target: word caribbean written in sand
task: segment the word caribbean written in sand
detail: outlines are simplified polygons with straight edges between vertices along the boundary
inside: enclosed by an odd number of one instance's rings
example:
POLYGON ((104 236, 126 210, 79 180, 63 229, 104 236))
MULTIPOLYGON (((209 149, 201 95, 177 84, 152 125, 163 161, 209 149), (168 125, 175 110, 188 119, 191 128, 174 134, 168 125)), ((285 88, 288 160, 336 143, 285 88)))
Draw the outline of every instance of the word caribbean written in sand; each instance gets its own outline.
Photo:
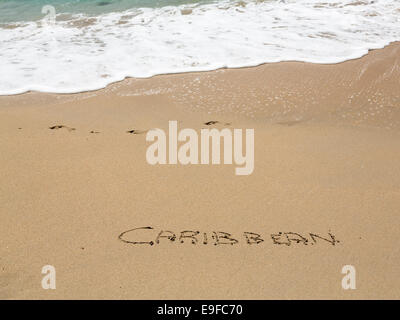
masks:
POLYGON ((296 232, 280 232, 264 235, 253 232, 244 232, 234 235, 231 233, 220 231, 203 232, 195 230, 186 230, 177 232, 163 229, 158 230, 150 226, 146 226, 130 229, 119 234, 118 239, 123 242, 134 245, 158 245, 164 243, 189 243, 193 245, 212 245, 216 246, 223 245, 236 245, 240 244, 253 245, 266 244, 267 240, 274 245, 292 246, 293 244, 298 245, 315 245, 319 243, 323 243, 334 246, 341 242, 330 232, 325 235, 310 232, 301 234, 296 232))

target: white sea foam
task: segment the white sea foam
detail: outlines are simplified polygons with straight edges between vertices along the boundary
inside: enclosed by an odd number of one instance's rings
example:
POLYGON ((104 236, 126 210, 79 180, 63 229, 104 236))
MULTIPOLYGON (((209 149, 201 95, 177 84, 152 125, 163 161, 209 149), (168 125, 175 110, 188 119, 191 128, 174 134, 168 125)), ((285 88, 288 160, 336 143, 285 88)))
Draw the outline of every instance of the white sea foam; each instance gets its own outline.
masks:
POLYGON ((400 0, 285 0, 256 2, 252 1, 226 1, 209 4, 173 7, 133 9, 120 13, 110 13, 95 17, 89 17, 82 15, 58 16, 55 25, 47 25, 42 22, 26 22, 12 26, 0 26, 0 95, 19 94, 30 90, 60 93, 69 93, 99 89, 110 83, 129 77, 148 77, 158 74, 211 70, 223 67, 237 67, 252 66, 268 62, 288 61, 292 60, 319 63, 336 63, 363 56, 370 49, 381 48, 393 41, 400 40, 400 0))

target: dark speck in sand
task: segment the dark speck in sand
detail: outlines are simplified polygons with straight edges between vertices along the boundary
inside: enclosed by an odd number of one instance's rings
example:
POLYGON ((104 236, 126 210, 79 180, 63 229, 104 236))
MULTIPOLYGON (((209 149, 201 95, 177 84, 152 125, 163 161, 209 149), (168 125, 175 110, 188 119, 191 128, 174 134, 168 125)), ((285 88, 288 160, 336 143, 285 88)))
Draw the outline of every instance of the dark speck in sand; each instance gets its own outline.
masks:
POLYGON ((68 131, 72 131, 76 130, 75 128, 71 128, 63 125, 57 125, 49 127, 50 130, 56 130, 64 128, 68 130, 68 131))
POLYGON ((130 130, 126 131, 127 133, 134 134, 142 134, 146 132, 147 132, 147 131, 132 129, 134 130, 130 130))
POLYGON ((203 123, 208 126, 211 125, 219 123, 219 121, 210 121, 203 123))

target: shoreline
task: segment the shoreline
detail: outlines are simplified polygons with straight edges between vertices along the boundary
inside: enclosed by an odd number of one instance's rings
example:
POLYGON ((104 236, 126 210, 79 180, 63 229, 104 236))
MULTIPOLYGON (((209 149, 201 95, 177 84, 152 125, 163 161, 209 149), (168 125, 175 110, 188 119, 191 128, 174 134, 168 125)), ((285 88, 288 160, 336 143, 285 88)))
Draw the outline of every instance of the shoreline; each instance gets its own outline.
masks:
POLYGON ((258 64, 245 66, 235 67, 220 67, 215 69, 195 71, 191 71, 164 73, 155 74, 147 77, 136 77, 126 76, 122 79, 113 81, 100 88, 73 92, 55 92, 34 90, 30 90, 19 93, 11 94, 0 94, 0 98, 3 97, 10 97, 22 95, 29 94, 72 95, 90 93, 94 93, 106 89, 110 86, 127 81, 132 80, 144 80, 151 79, 156 77, 169 76, 189 74, 195 74, 213 72, 217 72, 223 70, 232 70, 251 69, 256 68, 267 65, 272 65, 286 63, 304 64, 319 65, 328 66, 335 65, 339 65, 345 63, 362 59, 366 56, 372 52, 382 50, 388 47, 392 46, 396 46, 400 44, 400 40, 395 40, 397 41, 392 41, 380 47, 369 49, 361 56, 341 61, 330 63, 321 63, 305 61, 289 60, 280 61, 274 62, 263 62, 258 64))
POLYGON ((313 122, 317 123, 321 121, 353 126, 378 127, 396 130, 400 129, 400 112, 396 105, 400 99, 398 78, 400 74, 399 68, 400 43, 396 42, 382 49, 373 50, 362 58, 332 65, 313 64, 300 62, 286 62, 265 64, 255 67, 231 69, 226 68, 213 71, 159 75, 146 79, 128 78, 99 90, 69 94, 61 94, 33 92, 10 96, 0 96, 0 111, 10 107, 35 106, 43 108, 53 103, 60 104, 88 99, 90 105, 97 103, 102 106, 101 99, 105 98, 116 103, 140 102, 145 99, 145 105, 152 104, 152 98, 157 100, 165 99, 165 106, 184 113, 189 112, 209 113, 224 117, 238 117, 242 120, 292 125, 301 122, 313 122))

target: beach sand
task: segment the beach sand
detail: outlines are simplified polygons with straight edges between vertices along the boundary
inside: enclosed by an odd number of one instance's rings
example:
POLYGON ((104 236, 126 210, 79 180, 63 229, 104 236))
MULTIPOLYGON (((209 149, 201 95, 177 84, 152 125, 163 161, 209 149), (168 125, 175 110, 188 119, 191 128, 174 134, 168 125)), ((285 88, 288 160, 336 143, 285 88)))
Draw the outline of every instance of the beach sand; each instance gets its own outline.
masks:
POLYGON ((400 298, 399 210, 400 206, 400 44, 395 43, 383 49, 372 51, 363 58, 334 65, 322 65, 294 62, 267 64, 252 68, 226 69, 208 72, 157 76, 149 79, 127 79, 99 91, 65 95, 32 93, 0 98, 0 299, 94 299, 313 299, 400 298), (235 176, 234 165, 149 165, 146 161, 146 130, 157 128, 168 129, 168 120, 177 120, 179 128, 255 128, 255 170, 250 176, 235 176), (161 230, 174 231, 179 239, 173 242, 165 238, 152 246, 125 243, 117 238, 122 232, 145 225, 155 229, 140 231, 140 238, 153 241, 161 230), (310 240, 307 245, 290 241, 290 245, 274 243, 271 234, 295 232, 310 240), (207 232, 209 243, 179 243, 180 232, 186 230, 207 232), (56 267, 56 290, 44 290, 41 285, 43 265, 56 267), (346 264, 356 268, 356 290, 342 289, 342 268, 346 264), (227 232, 240 242, 234 245, 213 245, 212 232, 227 232), (259 233, 265 242, 247 245, 243 232, 259 233), (341 242, 333 244, 323 240, 311 241, 310 232, 326 238, 330 232, 341 242), (211 126, 204 125, 209 121, 219 121, 211 126))

